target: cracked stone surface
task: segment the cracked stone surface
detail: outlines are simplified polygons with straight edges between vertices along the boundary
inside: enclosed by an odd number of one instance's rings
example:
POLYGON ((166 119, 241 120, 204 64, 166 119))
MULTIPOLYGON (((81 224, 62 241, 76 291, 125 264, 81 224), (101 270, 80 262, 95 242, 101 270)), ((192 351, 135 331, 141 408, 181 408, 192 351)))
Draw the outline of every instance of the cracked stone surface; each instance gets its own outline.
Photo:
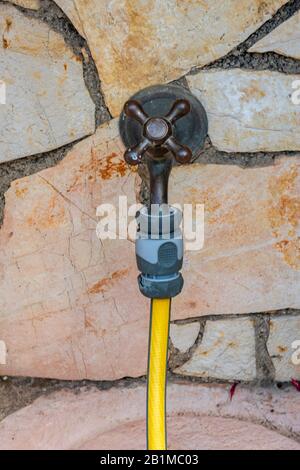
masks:
POLYGON ((170 338, 172 342, 173 346, 181 352, 186 352, 192 347, 196 340, 200 331, 200 326, 199 322, 191 322, 193 323, 181 324, 174 324, 174 323, 170 325, 170 338))
POLYGON ((196 164, 174 168, 171 174, 170 185, 170 203, 191 204, 195 209, 197 204, 204 204, 204 245, 202 249, 193 251, 186 251, 183 269, 185 284, 182 294, 173 300, 172 307, 174 312, 188 312, 189 317, 223 313, 250 313, 281 309, 287 307, 300 308, 300 293, 299 288, 300 278, 299 237, 300 207, 299 202, 300 180, 300 156, 278 158, 273 166, 261 168, 243 169, 233 165, 206 165, 196 164))
POLYGON ((38 10, 40 6, 40 0, 15 0, 8 2, 22 7, 34 10, 38 10))
MULTIPOLYGON (((126 376, 140 376, 146 373, 149 309, 149 303, 137 290, 134 242, 127 239, 99 241, 96 234, 97 221, 96 208, 101 203, 119 204, 119 195, 128 196, 128 205, 135 203, 140 187, 140 177, 124 163, 117 119, 98 128, 95 135, 77 144, 57 166, 13 182, 6 196, 5 218, 0 233, 0 341, 4 341, 7 349, 6 365, 0 365, 0 374, 68 379, 94 379, 111 380, 126 376)), ((174 168, 170 183, 170 202, 205 203, 205 247, 199 251, 187 251, 184 265, 185 289, 172 303, 172 320, 204 315, 224 313, 245 313, 286 308, 299 308, 299 262, 297 254, 299 240, 298 213, 299 175, 300 157, 277 159, 276 166, 245 170, 232 165, 194 165, 174 168)))
POLYGON ((125 164, 116 120, 99 128, 96 134, 77 144, 57 166, 13 182, 6 196, 6 206, 4 223, 0 233, 0 339, 6 343, 8 351, 6 366, 0 366, 0 375, 36 376, 74 379, 87 378, 115 379, 127 375, 141 375, 146 369, 148 317, 149 304, 138 292, 134 259, 134 244, 128 240, 102 240, 102 246, 96 234, 96 208, 101 203, 118 204, 119 195, 128 196, 128 204, 135 202, 135 175, 125 164))
POLYGON ((6 104, 0 104, 0 163, 51 150, 93 133, 95 128, 95 107, 83 80, 82 62, 65 43, 62 37, 39 20, 28 18, 11 5, 0 4, 0 36, 2 40, 0 44, 0 59, 1 79, 6 85, 6 104))
POLYGON ((270 333, 267 344, 267 347, 275 368, 275 379, 279 381, 290 381, 292 378, 300 380, 300 318, 292 316, 282 316, 284 317, 276 318, 272 317, 270 321, 270 333))
POLYGON ((271 51, 289 57, 300 59, 300 12, 298 12, 289 19, 280 25, 276 28, 270 33, 262 39, 253 45, 249 50, 249 52, 255 52, 262 53, 271 51))
POLYGON ((293 82, 299 79, 298 75, 290 75, 277 72, 265 71, 248 71, 238 69, 205 71, 186 77, 192 91, 200 100, 208 113, 209 127, 209 136, 214 146, 221 150, 228 152, 239 152, 282 151, 286 150, 295 151, 300 149, 300 135, 299 131, 300 117, 300 106, 293 104, 291 96, 293 92, 293 82))
POLYGON ((278 8, 285 4, 287 0, 245 0, 237 2, 233 0, 222 2, 215 0, 206 1, 148 0, 105 0, 100 2, 95 0, 55 0, 56 2, 74 22, 85 35, 100 75, 107 104, 113 116, 118 115, 125 101, 135 92, 149 85, 168 82, 177 79, 190 71, 192 67, 205 65, 223 56, 249 36, 274 14, 278 8))
POLYGON ((207 321, 205 325, 204 335, 200 345, 196 348, 191 357, 185 364, 174 370, 175 373, 200 377, 218 378, 228 380, 239 380, 250 381, 255 379, 256 375, 255 340, 253 322, 248 319, 243 318, 241 319, 234 319, 214 321, 207 321))
MULTIPOLYGON (((230 449, 299 450, 300 394, 290 388, 280 391, 274 388, 254 389, 239 386, 231 402, 229 398, 229 386, 190 385, 169 384, 168 389, 168 449, 230 449)), ((93 449, 145 449, 145 407, 146 391, 144 385, 126 389, 114 388, 108 391, 100 391, 94 388, 83 389, 76 395, 73 391, 63 390, 38 399, 30 405, 10 415, 0 423, 1 440, 0 449, 52 449, 93 449)))

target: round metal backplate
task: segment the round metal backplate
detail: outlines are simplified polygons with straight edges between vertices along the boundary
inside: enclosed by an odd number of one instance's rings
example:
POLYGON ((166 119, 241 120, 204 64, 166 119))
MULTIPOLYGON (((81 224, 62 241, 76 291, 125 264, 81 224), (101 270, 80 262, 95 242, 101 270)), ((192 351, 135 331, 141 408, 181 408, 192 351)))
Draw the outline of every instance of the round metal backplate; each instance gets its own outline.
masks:
MULTIPOLYGON (((140 102, 149 117, 162 117, 166 115, 171 108, 174 102, 179 99, 187 99, 191 105, 191 112, 187 115, 176 122, 174 126, 174 136, 178 142, 189 147, 193 153, 193 159, 196 158, 203 147, 208 130, 208 124, 206 112, 199 100, 183 87, 176 85, 157 85, 146 88, 140 91, 130 98, 140 102)), ((131 148, 138 144, 142 139, 142 126, 132 119, 128 117, 122 112, 119 123, 120 133, 121 137, 126 148, 131 148)))

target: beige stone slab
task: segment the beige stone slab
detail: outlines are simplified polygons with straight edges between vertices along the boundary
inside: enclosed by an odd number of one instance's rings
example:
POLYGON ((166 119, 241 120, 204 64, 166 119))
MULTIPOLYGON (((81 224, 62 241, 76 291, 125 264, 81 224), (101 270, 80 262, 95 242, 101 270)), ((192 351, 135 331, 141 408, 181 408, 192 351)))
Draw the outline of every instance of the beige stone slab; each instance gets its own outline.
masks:
POLYGON ((296 156, 278 159, 274 166, 261 168, 243 169, 233 165, 205 165, 197 164, 174 168, 170 180, 170 203, 191 204, 195 210, 196 204, 204 204, 204 247, 200 250, 185 252, 183 271, 185 281, 185 286, 181 295, 175 298, 172 304, 173 313, 178 319, 185 311, 189 317, 193 316, 226 313, 242 313, 261 312, 289 307, 300 308, 300 282, 299 233, 300 211, 299 201, 300 185, 300 157, 296 156))
POLYGON ((250 381, 256 379, 256 358, 254 328, 253 322, 247 318, 235 319, 231 318, 227 320, 211 321, 206 322, 203 338, 199 346, 197 346, 190 359, 183 365, 174 371, 179 374, 208 378, 217 378, 227 380, 235 380, 250 381))
POLYGON ((188 76, 187 79, 192 91, 200 100, 208 113, 209 129, 209 135, 214 146, 221 150, 228 152, 245 152, 278 151, 288 150, 295 151, 300 149, 300 135, 299 131, 300 119, 300 106, 293 103, 292 98, 294 90, 293 83, 299 79, 299 75, 290 75, 277 72, 265 71, 248 71, 237 69, 215 71, 200 72, 195 75, 188 76))
POLYGON ((270 321, 270 332, 267 344, 268 350, 273 362, 275 369, 275 376, 276 380, 290 382, 292 378, 300 380, 300 316, 288 316, 290 315, 277 318, 272 317, 270 321))
POLYGON ((127 240, 99 240, 96 234, 96 208, 101 203, 118 204, 119 195, 128 196, 129 204, 135 202, 135 174, 128 169, 123 159, 117 120, 98 129, 96 134, 76 145, 62 162, 55 167, 14 182, 6 195, 5 221, 0 233, 0 339, 6 342, 8 350, 6 366, 0 366, 0 374, 44 376, 74 379, 87 377, 112 379, 128 375, 142 375, 146 369, 149 304, 139 294, 136 279, 134 244, 127 240))
POLYGON ((173 346, 181 352, 185 352, 189 350, 194 344, 197 338, 200 331, 200 326, 199 322, 192 322, 185 324, 180 324, 172 323, 170 326, 170 338, 172 342, 173 346))
POLYGON ((0 4, 0 35, 2 39, 0 46, 0 78, 2 86, 1 91, 5 87, 5 99, 0 102, 0 163, 51 150, 93 133, 95 129, 95 106, 84 83, 82 62, 66 44, 61 36, 52 30, 45 23, 33 18, 29 18, 9 4, 0 4))
POLYGON ((281 24, 259 41, 252 46, 249 50, 249 52, 255 52, 262 53, 271 51, 289 57, 300 59, 300 13, 296 12, 292 17, 281 24))
MULTIPOLYGON (((235 449, 258 449, 271 450, 300 449, 299 436, 299 403, 300 395, 290 388, 280 392, 274 388, 267 389, 238 387, 232 401, 229 398, 229 387, 206 385, 180 385, 170 384, 167 391, 168 429, 168 449, 235 449)), ((93 449, 145 449, 145 407, 146 391, 144 387, 139 386, 135 388, 113 388, 108 391, 100 391, 95 388, 83 389, 80 394, 65 390, 38 399, 30 405, 5 418, 0 424, 1 439, 0 449, 52 449, 93 449)))
POLYGON ((30 9, 34 10, 38 10, 40 7, 40 0, 14 0, 9 2, 21 7, 30 9))
POLYGON ((245 0, 241 1, 229 0, 222 2, 215 0, 198 1, 182 0, 146 0, 73 0, 73 9, 70 0, 56 0, 56 3, 71 17, 75 18, 75 26, 80 23, 80 30, 84 32, 98 69, 107 104, 113 116, 118 115, 125 101, 135 92, 149 85, 168 82, 177 79, 187 73, 192 67, 205 65, 226 54, 244 40, 274 14, 278 8, 285 4, 287 0, 274 0, 262 1, 245 0))

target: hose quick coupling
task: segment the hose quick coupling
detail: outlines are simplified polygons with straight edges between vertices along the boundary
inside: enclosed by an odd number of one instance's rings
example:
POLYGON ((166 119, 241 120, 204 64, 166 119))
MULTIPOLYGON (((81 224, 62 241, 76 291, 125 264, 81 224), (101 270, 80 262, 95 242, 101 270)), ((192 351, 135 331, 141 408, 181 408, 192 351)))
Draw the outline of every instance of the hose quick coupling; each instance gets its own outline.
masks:
POLYGON ((141 273, 138 277, 138 281, 140 290, 143 295, 149 298, 169 298, 174 297, 181 292, 183 285, 183 279, 180 271, 182 267, 183 257, 183 239, 181 227, 182 216, 182 212, 178 209, 167 204, 152 204, 150 210, 145 206, 137 213, 136 218, 137 222, 136 255, 138 269, 141 273))

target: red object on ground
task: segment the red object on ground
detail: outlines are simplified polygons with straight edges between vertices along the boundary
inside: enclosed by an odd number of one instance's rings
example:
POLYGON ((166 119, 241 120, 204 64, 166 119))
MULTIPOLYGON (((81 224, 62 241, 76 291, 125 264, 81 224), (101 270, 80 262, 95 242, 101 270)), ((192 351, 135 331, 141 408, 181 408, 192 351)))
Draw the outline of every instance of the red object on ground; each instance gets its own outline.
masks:
POLYGON ((230 400, 231 402, 235 393, 236 389, 236 388, 238 384, 239 383, 235 383, 231 386, 230 391, 230 400))
POLYGON ((297 380, 292 378, 291 381, 292 385, 296 388, 299 393, 300 391, 300 382, 297 380))

